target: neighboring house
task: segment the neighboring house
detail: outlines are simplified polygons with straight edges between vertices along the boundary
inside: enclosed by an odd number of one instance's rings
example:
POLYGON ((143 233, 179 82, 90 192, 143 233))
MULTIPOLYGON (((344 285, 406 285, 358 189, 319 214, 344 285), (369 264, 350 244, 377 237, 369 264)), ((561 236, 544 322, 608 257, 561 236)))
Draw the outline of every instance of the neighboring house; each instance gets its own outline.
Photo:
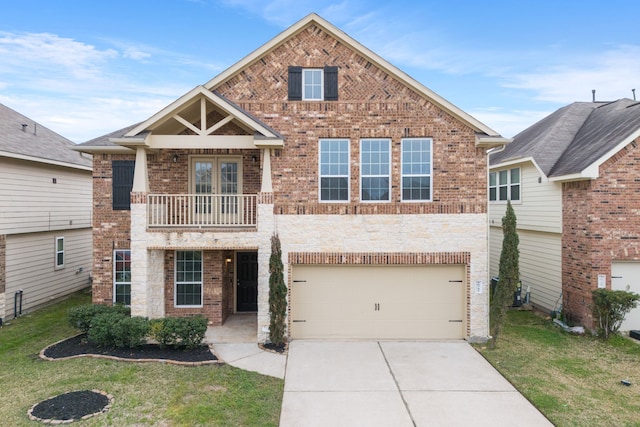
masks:
MULTIPOLYGON (((530 287, 532 304, 547 311, 562 309, 571 320, 589 327, 593 326, 591 312, 591 291, 599 287, 640 291, 640 147, 640 104, 630 99, 621 99, 614 102, 576 102, 560 109, 517 135, 505 149, 490 156, 490 206, 491 274, 497 275, 502 237, 501 222, 507 200, 511 200, 517 217, 520 242, 520 266, 523 288, 530 287)), ((622 330, 640 329, 640 308, 628 315, 622 330)))
POLYGON ((72 151, 72 142, 0 103, 0 320, 10 320, 20 313, 20 307, 24 312, 90 285, 92 241, 91 220, 92 192, 92 156, 72 151))
POLYGON ((288 333, 291 339, 309 337, 388 338, 443 338, 483 340, 488 336, 487 150, 510 141, 449 103, 317 15, 312 13, 202 86, 198 86, 144 122, 82 144, 77 149, 94 154, 94 303, 130 303, 133 314, 150 317, 204 315, 216 326, 235 312, 258 312, 257 341, 268 339, 270 239, 275 232, 280 237, 289 295, 288 333))

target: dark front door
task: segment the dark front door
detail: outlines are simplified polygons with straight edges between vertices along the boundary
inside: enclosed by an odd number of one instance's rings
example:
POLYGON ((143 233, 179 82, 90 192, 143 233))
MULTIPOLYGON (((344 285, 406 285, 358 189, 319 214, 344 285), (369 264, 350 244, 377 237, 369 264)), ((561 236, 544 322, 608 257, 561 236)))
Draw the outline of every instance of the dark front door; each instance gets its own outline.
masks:
POLYGON ((257 252, 238 252, 237 257, 237 312, 253 312, 257 311, 258 281, 258 269, 257 252))

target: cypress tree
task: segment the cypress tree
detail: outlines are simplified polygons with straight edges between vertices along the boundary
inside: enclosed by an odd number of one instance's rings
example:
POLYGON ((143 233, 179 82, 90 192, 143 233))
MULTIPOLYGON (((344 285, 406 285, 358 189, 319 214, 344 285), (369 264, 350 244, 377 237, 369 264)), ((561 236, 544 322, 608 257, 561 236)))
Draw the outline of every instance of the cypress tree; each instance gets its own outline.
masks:
POLYGON ((494 296, 491 302, 490 315, 491 335, 490 348, 495 348, 496 342, 504 324, 507 308, 511 305, 513 296, 519 282, 519 248, 518 250, 519 239, 516 226, 516 216, 510 201, 508 201, 505 215, 502 219, 503 237, 502 247, 499 264, 499 278, 494 296))
POLYGON ((285 324, 287 305, 287 288, 284 281, 281 245, 278 235, 274 234, 271 239, 271 252, 269 264, 269 297, 270 319, 270 324, 269 328, 270 340, 274 345, 280 345, 284 344, 285 338, 285 324))

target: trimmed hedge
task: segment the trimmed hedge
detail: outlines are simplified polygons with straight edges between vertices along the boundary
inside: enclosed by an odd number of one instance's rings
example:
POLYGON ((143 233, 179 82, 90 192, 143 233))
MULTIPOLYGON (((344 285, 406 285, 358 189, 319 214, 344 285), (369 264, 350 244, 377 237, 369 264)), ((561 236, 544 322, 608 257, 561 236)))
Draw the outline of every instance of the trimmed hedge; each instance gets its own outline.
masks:
POLYGON ((171 317, 150 320, 143 317, 131 317, 129 308, 122 305, 106 306, 108 305, 87 304, 70 309, 68 313, 68 320, 70 324, 87 334, 88 341, 100 346, 128 347, 133 348, 145 344, 148 338, 154 339, 162 346, 171 346, 175 348, 183 348, 192 349, 202 345, 207 328, 208 320, 202 316, 188 317, 181 318, 171 317))
POLYGON ((86 304, 73 307, 68 311, 68 320, 70 325, 81 330, 84 333, 88 333, 91 325, 91 322, 97 315, 105 313, 118 313, 126 316, 130 316, 130 309, 123 305, 119 304, 111 306, 96 304, 86 304))
POLYGON ((169 317, 161 319, 155 319, 151 321, 151 337, 157 341, 162 346, 184 347, 188 349, 192 349, 202 344, 207 328, 207 319, 202 316, 196 316, 194 317, 169 317))

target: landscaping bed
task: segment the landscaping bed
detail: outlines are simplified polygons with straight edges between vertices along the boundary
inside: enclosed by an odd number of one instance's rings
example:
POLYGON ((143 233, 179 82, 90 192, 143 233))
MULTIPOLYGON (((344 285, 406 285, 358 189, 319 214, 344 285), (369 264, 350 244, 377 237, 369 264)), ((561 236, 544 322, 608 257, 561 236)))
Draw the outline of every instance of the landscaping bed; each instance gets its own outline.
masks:
POLYGON ((61 341, 45 348, 40 354, 43 359, 52 360, 82 356, 101 356, 118 359, 141 361, 162 361, 180 364, 197 364, 216 363, 218 359, 207 345, 199 346, 193 349, 180 349, 172 347, 162 347, 157 344, 147 344, 132 348, 107 346, 98 346, 87 341, 86 334, 80 334, 61 341))

